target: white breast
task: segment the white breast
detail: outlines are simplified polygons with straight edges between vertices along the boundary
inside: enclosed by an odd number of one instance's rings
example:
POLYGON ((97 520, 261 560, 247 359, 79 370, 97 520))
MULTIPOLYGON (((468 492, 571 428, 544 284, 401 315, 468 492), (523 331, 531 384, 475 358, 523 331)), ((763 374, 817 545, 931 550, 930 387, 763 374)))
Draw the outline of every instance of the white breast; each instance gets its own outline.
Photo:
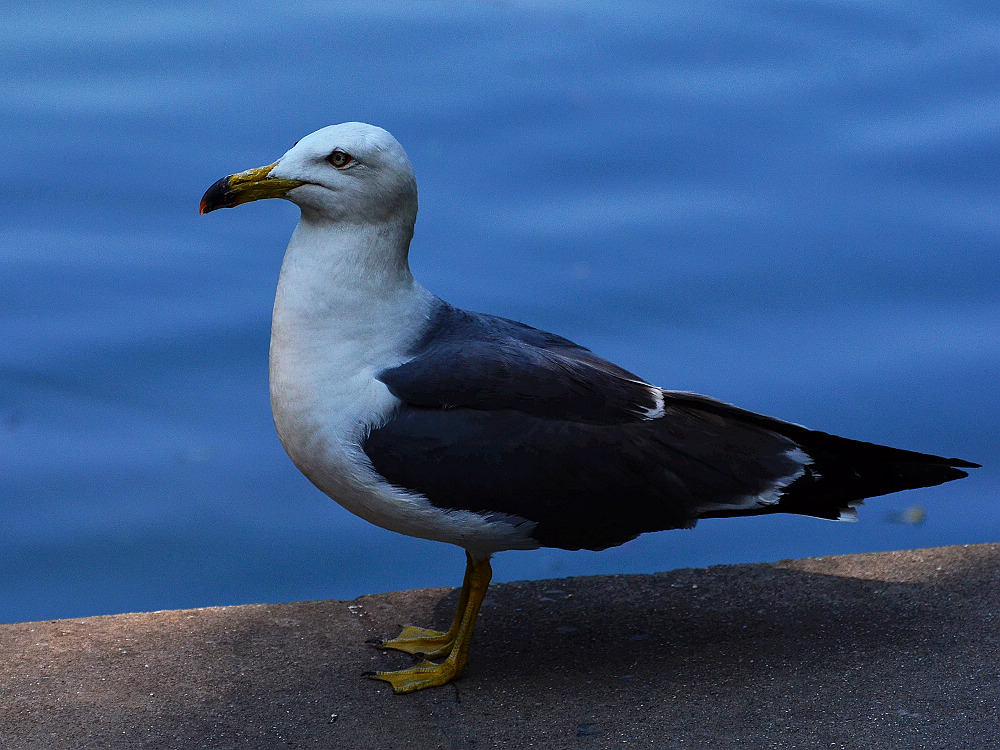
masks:
POLYGON ((371 274, 346 262, 336 233, 318 233, 300 223, 286 251, 275 301, 270 354, 271 401, 277 433, 293 462, 316 486, 348 510, 378 526, 409 535, 448 542, 486 553, 502 549, 527 549, 539 546, 528 534, 531 524, 500 520, 464 511, 445 511, 434 507, 423 495, 392 486, 376 473, 360 446, 367 430, 388 420, 400 403, 375 376, 386 368, 401 364, 411 343, 420 337, 437 300, 413 280, 407 269, 397 275, 371 274))

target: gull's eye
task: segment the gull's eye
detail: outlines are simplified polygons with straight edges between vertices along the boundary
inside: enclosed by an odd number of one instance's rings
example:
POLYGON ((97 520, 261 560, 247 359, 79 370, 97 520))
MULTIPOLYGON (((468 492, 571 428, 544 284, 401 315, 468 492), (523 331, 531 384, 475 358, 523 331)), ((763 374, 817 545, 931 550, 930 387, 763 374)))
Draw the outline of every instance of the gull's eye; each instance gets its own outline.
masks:
POLYGON ((353 157, 349 154, 338 149, 333 151, 327 158, 327 161, 333 166, 339 169, 345 167, 353 161, 353 157))

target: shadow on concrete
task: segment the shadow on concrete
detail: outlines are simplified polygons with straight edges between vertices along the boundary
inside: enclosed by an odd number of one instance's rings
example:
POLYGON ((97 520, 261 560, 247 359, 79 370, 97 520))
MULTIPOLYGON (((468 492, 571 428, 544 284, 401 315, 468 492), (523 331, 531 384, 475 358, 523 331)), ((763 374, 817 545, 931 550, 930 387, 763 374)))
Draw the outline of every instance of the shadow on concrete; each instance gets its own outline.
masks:
POLYGON ((405 623, 447 627, 457 602, 457 592, 447 589, 399 592, 354 600, 215 608, 0 626, 0 729, 3 748, 267 748, 298 747, 539 748, 988 747, 1000 745, 1000 672, 995 610, 1000 592, 1000 545, 981 545, 630 575, 512 583, 493 586, 484 607, 466 677, 452 685, 403 697, 358 675, 365 670, 399 668, 411 662, 407 655, 378 652, 363 644, 368 637, 392 635, 405 623))

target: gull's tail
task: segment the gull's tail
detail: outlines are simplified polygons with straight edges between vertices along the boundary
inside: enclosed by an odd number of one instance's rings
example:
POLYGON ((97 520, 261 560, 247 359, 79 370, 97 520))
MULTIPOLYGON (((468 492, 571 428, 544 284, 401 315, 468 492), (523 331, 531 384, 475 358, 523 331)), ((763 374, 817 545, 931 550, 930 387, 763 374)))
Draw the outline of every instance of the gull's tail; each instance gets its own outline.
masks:
POLYGON ((978 464, 959 459, 914 452, 807 430, 805 434, 792 437, 813 462, 806 466, 803 474, 783 489, 775 511, 844 520, 854 518, 854 507, 866 498, 884 495, 900 491, 933 486, 968 476, 966 469, 977 468, 978 464))
POLYGON ((769 514, 783 512, 824 518, 849 520, 855 517, 854 508, 865 499, 905 490, 933 486, 968 476, 966 469, 978 468, 978 464, 964 460, 905 450, 841 437, 747 411, 695 394, 667 392, 670 402, 691 414, 714 414, 719 435, 741 431, 742 441, 736 439, 732 453, 745 452, 770 465, 761 471, 758 484, 741 500, 709 503, 697 508, 697 518, 769 514))

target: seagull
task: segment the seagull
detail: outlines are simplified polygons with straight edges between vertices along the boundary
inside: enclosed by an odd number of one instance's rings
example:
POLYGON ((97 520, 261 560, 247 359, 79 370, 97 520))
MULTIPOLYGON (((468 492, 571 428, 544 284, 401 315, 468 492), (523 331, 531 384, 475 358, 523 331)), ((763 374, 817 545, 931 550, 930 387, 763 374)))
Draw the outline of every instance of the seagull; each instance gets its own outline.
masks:
POLYGON ((785 513, 851 521, 863 499, 966 477, 974 463, 847 439, 748 411, 702 395, 660 388, 565 338, 514 321, 455 308, 422 287, 412 274, 407 259, 418 209, 414 170, 401 144, 382 127, 353 122, 325 127, 301 139, 275 163, 222 178, 205 192, 200 214, 266 198, 287 198, 302 211, 282 261, 273 312, 269 364, 271 404, 277 433, 291 460, 318 488, 349 511, 384 529, 464 547, 468 559, 457 611, 447 633, 407 625, 396 638, 369 643, 416 656, 415 665, 398 671, 367 673, 402 694, 441 685, 460 676, 467 663, 473 629, 492 574, 489 560, 494 552, 548 547, 599 550, 623 544, 643 533, 693 527, 699 519, 785 513))

